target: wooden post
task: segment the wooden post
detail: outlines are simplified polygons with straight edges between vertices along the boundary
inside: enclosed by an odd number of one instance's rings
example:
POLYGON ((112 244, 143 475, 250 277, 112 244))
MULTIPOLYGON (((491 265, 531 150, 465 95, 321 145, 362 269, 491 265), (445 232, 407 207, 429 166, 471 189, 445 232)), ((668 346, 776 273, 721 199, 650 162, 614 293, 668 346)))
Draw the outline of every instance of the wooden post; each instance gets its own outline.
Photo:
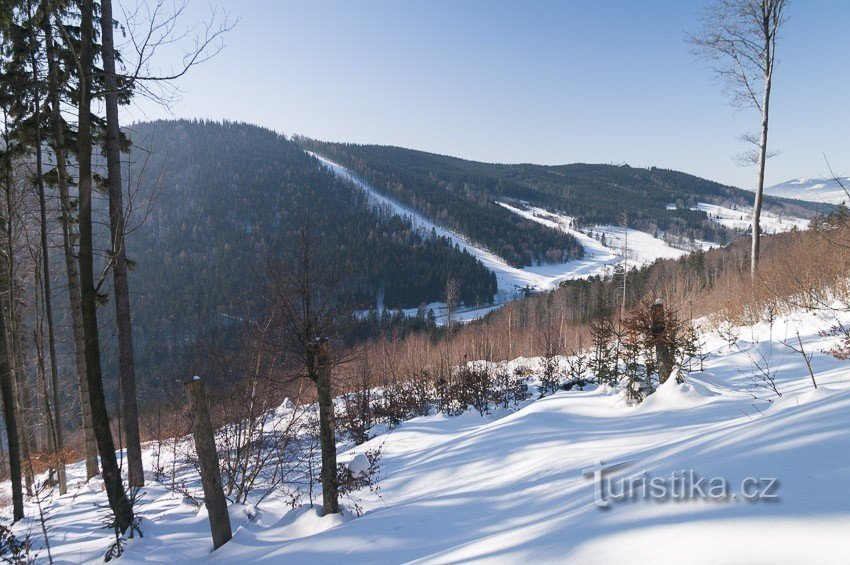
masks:
POLYGON ((663 385, 672 373, 673 364, 672 353, 664 335, 666 328, 663 303, 661 299, 657 299, 651 308, 650 317, 651 324, 650 331, 655 347, 659 376, 659 383, 663 385))
POLYGON ((334 428, 334 411, 331 374, 330 347, 329 339, 319 337, 316 341, 317 391, 317 397, 320 414, 320 433, 322 457, 322 466, 321 471, 323 498, 323 515, 339 513, 335 433, 334 428))
POLYGON ((232 538, 231 525, 221 481, 218 456, 203 383, 199 376, 195 376, 185 384, 190 409, 192 416, 193 434, 200 467, 200 471, 204 495, 204 500, 208 513, 214 549, 217 549, 232 538))

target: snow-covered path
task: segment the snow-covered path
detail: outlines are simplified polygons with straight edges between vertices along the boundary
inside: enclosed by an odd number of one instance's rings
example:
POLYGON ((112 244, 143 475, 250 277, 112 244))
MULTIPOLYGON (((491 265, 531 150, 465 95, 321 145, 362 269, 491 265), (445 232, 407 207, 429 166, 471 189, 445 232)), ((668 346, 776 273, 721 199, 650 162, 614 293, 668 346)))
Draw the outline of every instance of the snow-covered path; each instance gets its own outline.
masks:
POLYGON ((586 255, 583 260, 573 262, 576 268, 568 272, 558 281, 598 275, 610 270, 613 265, 622 263, 623 252, 625 248, 629 268, 639 267, 653 262, 658 259, 675 259, 687 254, 687 251, 673 247, 664 241, 649 234, 635 229, 615 226, 592 226, 591 232, 605 237, 605 244, 572 227, 572 217, 551 212, 539 207, 529 207, 522 209, 500 201, 501 206, 528 219, 563 231, 576 237, 585 249, 586 255))

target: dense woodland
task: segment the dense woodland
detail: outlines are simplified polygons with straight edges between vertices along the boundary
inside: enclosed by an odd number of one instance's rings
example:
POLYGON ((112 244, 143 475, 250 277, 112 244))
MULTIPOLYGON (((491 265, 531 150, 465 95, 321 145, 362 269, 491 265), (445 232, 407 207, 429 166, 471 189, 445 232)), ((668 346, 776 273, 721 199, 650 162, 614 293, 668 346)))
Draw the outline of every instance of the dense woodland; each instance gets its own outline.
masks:
POLYGON ((513 266, 520 267, 545 263, 554 263, 581 258, 584 252, 578 241, 570 235, 518 216, 498 205, 495 198, 505 195, 517 196, 518 192, 506 190, 498 180, 486 175, 464 170, 453 163, 447 165, 433 162, 438 156, 392 147, 327 144, 305 139, 298 139, 303 145, 324 155, 351 169, 373 185, 398 201, 412 207, 434 222, 461 233, 493 251, 513 266))
POLYGON ((142 363, 153 371, 174 369, 171 363, 188 341, 225 339, 227 333, 258 312, 269 265, 290 260, 296 232, 308 228, 322 248, 326 268, 340 278, 355 310, 375 309, 380 294, 386 308, 416 308, 425 303, 443 300, 447 279, 458 280, 459 301, 471 305, 491 302, 496 291, 496 277, 473 257, 435 234, 414 229, 409 220, 370 204, 363 192, 320 166, 296 144, 269 130, 247 124, 192 121, 162 121, 131 125, 127 131, 135 146, 129 160, 138 170, 142 185, 131 222, 136 227, 127 245, 131 256, 137 259, 133 277, 138 283, 134 306, 136 335, 142 363))
MULTIPOLYGON (((724 243, 731 241, 736 234, 709 219, 704 212, 690 209, 700 202, 749 206, 752 200, 752 193, 680 172, 665 169, 595 164, 576 164, 553 166, 526 164, 507 165, 485 163, 390 146, 331 143, 300 138, 302 144, 350 168, 389 195, 414 207, 434 221, 444 223, 491 247, 516 265, 557 258, 557 252, 547 256, 547 247, 558 247, 547 232, 528 226, 521 218, 506 219, 510 214, 496 205, 497 201, 526 202, 574 217, 579 228, 597 225, 623 225, 624 218, 630 227, 656 235, 663 233, 678 239, 694 239, 724 243), (506 221, 522 235, 504 228, 491 231, 494 225, 503 226, 506 221)), ((795 213, 810 214, 818 206, 793 203, 795 213)), ((767 208, 780 209, 790 204, 768 198, 767 208)))

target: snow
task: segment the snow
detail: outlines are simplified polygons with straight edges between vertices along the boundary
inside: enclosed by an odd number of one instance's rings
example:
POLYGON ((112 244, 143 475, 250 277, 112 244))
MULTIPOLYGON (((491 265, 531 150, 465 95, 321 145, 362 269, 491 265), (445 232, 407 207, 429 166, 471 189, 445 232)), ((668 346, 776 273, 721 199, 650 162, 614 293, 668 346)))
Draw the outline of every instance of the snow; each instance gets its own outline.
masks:
POLYGON ((598 240, 572 227, 574 218, 564 215, 554 213, 538 207, 528 206, 525 210, 506 203, 500 202, 501 206, 528 219, 566 232, 576 237, 585 248, 586 256, 584 260, 571 263, 582 263, 561 280, 580 278, 592 275, 602 274, 616 264, 621 264, 624 245, 627 252, 627 260, 629 268, 639 267, 653 262, 658 259, 678 258, 687 254, 687 250, 676 248, 661 239, 644 232, 630 228, 600 225, 592 226, 588 231, 600 237, 604 234, 606 241, 605 246, 598 240))
MULTIPOLYGON (((307 152, 319 160, 322 166, 356 185, 366 193, 372 203, 388 208, 393 213, 409 218, 415 227, 427 233, 433 230, 440 236, 445 237, 480 260, 486 267, 496 274, 498 291, 493 304, 477 305, 462 305, 454 315, 455 322, 465 322, 480 318, 509 301, 523 296, 526 291, 545 291, 553 289, 565 281, 609 274, 616 265, 622 265, 624 248, 628 268, 640 267, 660 259, 673 259, 681 257, 693 250, 676 247, 662 239, 638 230, 614 226, 593 226, 585 233, 574 228, 574 218, 537 207, 497 202, 500 206, 514 213, 551 228, 558 229, 575 237, 584 248, 585 254, 582 259, 558 263, 529 266, 521 269, 509 265, 498 255, 457 232, 434 223, 413 209, 386 196, 345 167, 316 153, 307 152), (605 244, 599 241, 604 234, 605 244)), ((708 204, 700 204, 700 209, 710 210, 718 222, 734 227, 740 227, 746 213, 708 204)), ((768 232, 785 231, 793 225, 806 228, 808 220, 779 218, 765 212, 763 224, 768 232)), ((438 325, 446 322, 445 303, 436 302, 427 305, 423 311, 434 310, 438 325)), ((697 241, 686 244, 699 249, 708 249, 716 245, 710 242, 697 241)), ((418 308, 403 309, 405 316, 416 316, 418 308)))
MULTIPOLYGON (((498 255, 454 231, 435 224, 411 208, 385 196, 372 186, 346 168, 318 154, 310 152, 324 166, 342 178, 352 182, 366 192, 372 202, 389 208, 394 213, 410 218, 414 226, 428 232, 435 230, 437 235, 446 237, 477 258, 489 269, 496 274, 499 293, 495 302, 499 304, 522 295, 524 289, 543 291, 555 288, 563 281, 601 274, 612 265, 621 262, 615 250, 604 246, 595 240, 570 227, 572 218, 548 212, 538 208, 531 208, 527 211, 499 202, 503 207, 547 226, 562 230, 575 236, 585 248, 585 257, 579 260, 531 266, 520 269, 509 265, 498 255)), ((630 251, 629 257, 630 267, 650 262, 660 257, 679 257, 684 253, 649 235, 629 229, 630 251), (632 239, 636 243, 632 249, 632 239)), ((612 237, 615 244, 622 233, 622 228, 604 226, 592 230, 612 237)), ((490 310, 474 309, 479 317, 490 310)), ((617 248, 618 244, 611 246, 617 248)))
POLYGON ((347 465, 347 466, 353 477, 362 477, 368 474, 370 467, 370 463, 368 457, 362 453, 357 453, 354 457, 347 465))
MULTIPOLYGON (((699 203, 695 209, 706 212, 711 220, 728 228, 747 231, 751 228, 752 216, 752 210, 748 208, 744 209, 734 209, 713 204, 699 203)), ((772 234, 790 231, 796 228, 801 230, 809 228, 810 220, 789 216, 782 216, 763 210, 760 222, 761 228, 764 233, 772 234)))
POLYGON ((767 195, 801 200, 820 203, 835 204, 848 204, 848 196, 845 188, 850 190, 850 178, 839 179, 842 184, 831 178, 799 178, 775 185, 764 189, 767 195))
MULTIPOLYGON (((480 562, 658 563, 849 563, 850 551, 845 535, 850 527, 850 377, 848 365, 823 353, 837 341, 826 332, 835 320, 827 313, 797 312, 774 321, 738 328, 743 339, 733 346, 712 330, 704 334, 708 354, 701 371, 685 372, 683 385, 671 378, 639 406, 626 406, 619 392, 608 387, 558 393, 511 410, 498 410, 481 418, 475 411, 451 418, 439 413, 413 419, 357 448, 341 447, 340 460, 354 467, 363 463, 365 451, 381 446, 379 490, 357 492, 362 512, 324 517, 312 506, 294 508, 276 497, 229 507, 235 538, 213 554, 205 511, 150 478, 138 506, 144 538, 130 540, 122 562, 319 563, 480 562), (690 470, 702 477, 723 477, 733 495, 721 500, 659 499, 638 498, 612 501, 604 510, 595 504, 593 479, 582 473, 600 462, 624 463, 610 474, 616 479, 641 475, 661 477, 690 470), (738 495, 745 478, 778 479, 777 498, 748 502, 738 495), (753 360, 769 359, 781 398, 754 381, 753 360), (798 334, 811 358, 819 387, 815 391, 802 357, 782 343, 798 334)), ((81 462, 68 468, 72 489, 64 498, 51 494, 45 500, 54 558, 61 563, 97 561, 111 540, 108 532, 97 528, 106 502, 99 480, 84 484, 81 462)), ((200 492, 196 472, 191 467, 180 471, 188 492, 200 492)), ((16 533, 31 533, 37 546, 41 543, 37 522, 29 520, 15 526, 16 533)), ((539 369, 540 359, 518 359, 505 363, 507 368, 539 369)), ((146 464, 150 467, 153 446, 145 445, 146 464)), ((293 409, 285 407, 271 413, 274 419, 293 409)), ((839 313, 839 320, 850 324, 850 313, 839 313)), ((0 496, 8 496, 8 482, 0 487, 0 496)), ((0 517, 8 523, 9 508, 0 517)), ((28 516, 36 511, 30 501, 28 516)))
POLYGON ((510 266, 496 254, 478 245, 456 232, 435 224, 414 210, 387 197, 346 168, 318 154, 309 152, 320 161, 322 165, 340 177, 352 182, 366 192, 372 202, 379 205, 388 207, 393 213, 410 218, 414 226, 426 232, 435 231, 438 236, 445 237, 480 260, 485 266, 496 274, 500 294, 509 299, 515 297, 518 291, 527 287, 538 289, 551 288, 551 277, 545 274, 546 270, 557 270, 556 266, 545 266, 542 272, 532 269, 521 269, 510 266))

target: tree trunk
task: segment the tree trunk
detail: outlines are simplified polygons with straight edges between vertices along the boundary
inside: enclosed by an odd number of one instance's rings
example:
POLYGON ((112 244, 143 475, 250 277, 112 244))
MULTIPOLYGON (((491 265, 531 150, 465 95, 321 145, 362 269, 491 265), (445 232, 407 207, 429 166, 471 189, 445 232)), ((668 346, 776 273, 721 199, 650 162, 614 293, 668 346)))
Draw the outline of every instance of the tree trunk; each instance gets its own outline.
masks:
POLYGON ((94 57, 93 0, 81 0, 81 6, 79 94, 80 94, 78 127, 79 199, 79 230, 80 234, 79 253, 81 292, 81 308, 85 341, 86 373, 88 382, 93 426, 101 460, 103 481, 118 530, 123 532, 133 524, 133 508, 124 490, 117 461, 104 394, 100 358, 94 277, 92 225, 92 169, 91 86, 90 81, 94 71, 94 57))
POLYGON ((654 343, 660 384, 664 384, 669 378, 672 372, 673 366, 673 357, 671 349, 665 334, 666 327, 663 303, 659 298, 651 308, 651 323, 650 332, 654 343))
POLYGON ((329 343, 327 339, 317 339, 317 345, 316 361, 317 365, 315 379, 317 390, 317 400, 319 408, 321 453, 322 461, 321 472, 323 499, 323 514, 327 515, 339 512, 336 449, 334 426, 334 414, 329 343))
POLYGON ((14 389, 7 345, 5 316, 1 307, 0 309, 0 392, 3 398, 3 415, 6 426, 13 508, 13 521, 15 522, 24 518, 20 441, 14 389))
MULTIPOLYGON (((760 254, 760 219, 765 179, 765 168, 767 157, 769 106, 772 78, 772 70, 769 70, 764 79, 764 92, 762 106, 762 116, 759 147, 758 170, 758 180, 753 212, 752 225, 751 270, 751 276, 755 277, 760 254)), ((772 56, 768 50, 768 58, 772 56)))
MULTIPOLYGON (((12 373, 13 394, 18 419, 17 423, 21 457, 22 461, 29 461, 30 450, 35 448, 30 411, 31 407, 29 392, 21 358, 21 345, 19 337, 18 294, 15 282, 15 258, 13 220, 15 212, 14 198, 15 194, 12 176, 12 165, 10 153, 6 150, 4 164, 4 186, 6 201, 5 240, 7 297, 5 304, 7 325, 4 337, 6 339, 8 359, 12 373)), ((33 477, 31 466, 25 466, 24 471, 27 494, 32 494, 33 477)), ((9 147, 8 116, 4 107, 4 122, 3 139, 5 147, 9 147)))
POLYGON ((199 377, 195 377, 184 385, 186 390, 192 417, 193 433, 200 469, 204 498, 204 504, 207 509, 214 548, 216 550, 232 538, 232 531, 227 506, 227 502, 222 487, 218 456, 203 383, 199 377))
POLYGON ((67 173, 67 150, 65 144, 64 122, 61 117, 59 87, 59 70, 52 33, 52 25, 47 21, 45 27, 45 41, 48 59, 51 114, 51 129, 53 140, 53 148, 57 166, 58 184, 61 207, 61 221, 63 232, 63 246, 68 285, 75 356, 75 362, 78 381, 84 440, 84 448, 87 480, 99 474, 97 455, 97 446, 93 431, 85 363, 84 338, 81 318, 79 276, 74 253, 74 231, 67 173))
MULTIPOLYGON (((39 83, 38 68, 35 52, 31 50, 31 61, 33 76, 34 119, 34 148, 36 160, 35 169, 35 176, 39 205, 40 238, 44 296, 44 309, 48 332, 48 352, 50 360, 50 381, 53 399, 53 413, 51 417, 53 424, 52 437, 54 454, 58 462, 57 467, 59 482, 60 494, 67 494, 64 464, 61 460, 60 454, 63 447, 59 401, 59 384, 52 305, 49 257, 48 233, 45 187, 43 175, 43 155, 41 133, 41 99, 39 91, 39 83)), ((30 29, 31 35, 34 36, 36 30, 30 29)))
POLYGON ((117 337, 119 349, 119 394, 127 448, 128 482, 133 487, 144 486, 136 390, 130 304, 127 275, 128 275, 125 241, 124 211, 122 193, 120 135, 118 112, 118 87, 116 78, 112 7, 112 0, 101 0, 102 55, 105 77, 105 100, 107 124, 106 139, 106 150, 108 174, 109 208, 112 249, 113 290, 115 300, 117 337))
MULTIPOLYGON (((13 301, 12 308, 9 314, 9 331, 6 337, 11 340, 9 352, 14 374, 15 396, 17 407, 19 434, 21 442, 21 456, 23 461, 30 462, 30 454, 37 449, 34 420, 32 416, 33 408, 29 385, 27 379, 23 357, 23 346, 21 338, 21 331, 20 314, 17 308, 17 304, 13 301)), ((27 495, 33 495, 32 487, 34 479, 31 463, 24 466, 24 476, 27 495)), ((11 296, 16 296, 15 290, 10 290, 11 296)))

